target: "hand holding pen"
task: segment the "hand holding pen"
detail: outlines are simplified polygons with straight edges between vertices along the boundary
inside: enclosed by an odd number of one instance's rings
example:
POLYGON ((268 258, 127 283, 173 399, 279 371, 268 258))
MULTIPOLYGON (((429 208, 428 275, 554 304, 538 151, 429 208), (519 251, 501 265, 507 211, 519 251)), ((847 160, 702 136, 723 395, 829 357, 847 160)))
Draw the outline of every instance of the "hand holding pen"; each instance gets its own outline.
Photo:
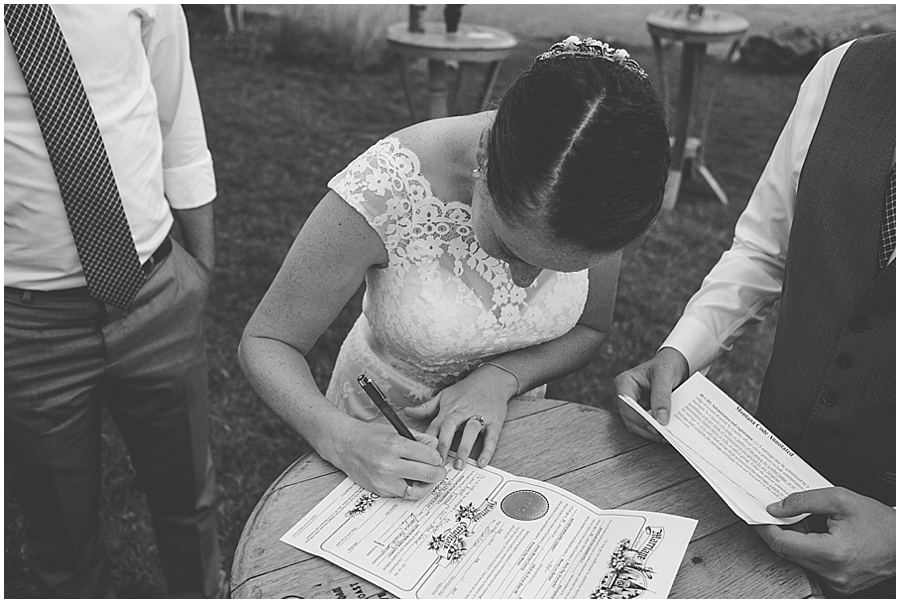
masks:
POLYGON ((363 373, 357 380, 361 387, 390 423, 396 432, 405 438, 416 443, 415 447, 405 447, 406 451, 402 453, 404 465, 411 471, 404 473, 422 473, 421 464, 429 465, 425 479, 405 479, 405 489, 400 498, 405 499, 419 499, 430 493, 434 486, 446 477, 446 472, 440 456, 435 449, 436 443, 435 437, 421 434, 423 441, 416 437, 408 428, 397 415, 375 383, 363 373), (431 449, 424 455, 421 446, 427 446, 431 449), (428 446, 432 439, 434 445, 428 446))
POLYGON ((357 379, 362 388, 365 392, 400 435, 405 437, 410 440, 417 441, 415 437, 398 416, 390 405, 378 386, 365 374, 361 374, 357 379))

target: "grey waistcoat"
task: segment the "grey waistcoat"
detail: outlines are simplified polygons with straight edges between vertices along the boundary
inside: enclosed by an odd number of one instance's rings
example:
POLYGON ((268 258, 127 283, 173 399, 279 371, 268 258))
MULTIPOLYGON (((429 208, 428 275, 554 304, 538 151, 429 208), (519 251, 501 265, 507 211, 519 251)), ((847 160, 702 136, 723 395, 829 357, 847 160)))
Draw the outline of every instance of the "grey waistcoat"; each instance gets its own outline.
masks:
POLYGON ((850 47, 839 66, 800 176, 795 215, 791 230, 782 298, 772 356, 762 386, 757 417, 830 481, 891 505, 895 505, 895 262, 880 270, 877 259, 885 191, 895 143, 895 33, 859 40, 850 47))

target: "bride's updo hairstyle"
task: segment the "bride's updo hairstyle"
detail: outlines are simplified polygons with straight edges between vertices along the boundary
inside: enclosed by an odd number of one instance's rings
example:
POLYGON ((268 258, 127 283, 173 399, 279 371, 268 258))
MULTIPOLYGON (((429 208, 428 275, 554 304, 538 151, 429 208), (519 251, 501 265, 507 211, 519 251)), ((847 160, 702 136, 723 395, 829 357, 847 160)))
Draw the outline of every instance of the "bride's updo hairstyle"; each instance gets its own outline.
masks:
POLYGON ((530 70, 521 75, 502 98, 486 143, 487 162, 484 168, 487 186, 499 215, 511 223, 525 223, 541 217, 555 237, 591 252, 617 251, 642 234, 652 223, 661 207, 670 159, 669 142, 663 109, 643 69, 622 50, 614 50, 604 43, 572 36, 536 58, 530 70))

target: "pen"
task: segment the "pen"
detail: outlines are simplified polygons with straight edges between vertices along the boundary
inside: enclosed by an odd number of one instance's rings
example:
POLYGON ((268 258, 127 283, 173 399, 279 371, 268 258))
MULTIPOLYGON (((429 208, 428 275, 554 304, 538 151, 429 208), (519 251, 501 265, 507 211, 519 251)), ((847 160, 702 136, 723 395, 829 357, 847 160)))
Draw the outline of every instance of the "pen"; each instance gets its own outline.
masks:
POLYGON ((386 399, 384 395, 375 383, 364 374, 361 374, 357 380, 364 391, 393 426, 399 434, 411 440, 416 441, 415 437, 397 415, 386 399))

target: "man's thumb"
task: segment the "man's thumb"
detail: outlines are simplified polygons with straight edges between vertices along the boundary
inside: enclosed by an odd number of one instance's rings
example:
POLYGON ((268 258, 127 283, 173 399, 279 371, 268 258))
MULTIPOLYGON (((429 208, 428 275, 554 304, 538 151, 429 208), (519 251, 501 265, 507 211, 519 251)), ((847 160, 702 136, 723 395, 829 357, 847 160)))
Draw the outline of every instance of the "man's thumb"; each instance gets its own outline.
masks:
POLYGON ((774 517, 790 517, 806 513, 811 513, 821 515, 828 515, 841 511, 842 503, 840 488, 824 488, 819 489, 794 492, 783 499, 767 506, 766 511, 774 517))

